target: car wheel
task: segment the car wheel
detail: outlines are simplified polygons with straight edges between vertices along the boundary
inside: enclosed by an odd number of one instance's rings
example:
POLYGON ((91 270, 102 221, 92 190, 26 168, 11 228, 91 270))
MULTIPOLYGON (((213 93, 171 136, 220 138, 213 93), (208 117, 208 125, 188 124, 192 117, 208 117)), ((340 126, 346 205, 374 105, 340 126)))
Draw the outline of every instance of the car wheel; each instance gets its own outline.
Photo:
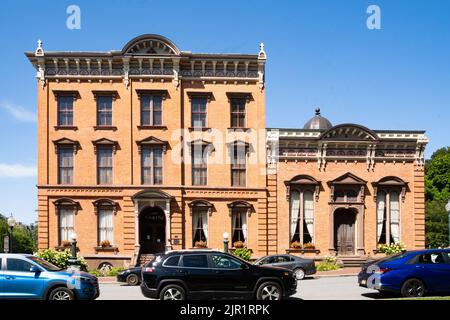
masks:
POLYGON ((301 268, 296 268, 298 269, 294 269, 294 273, 297 280, 303 280, 305 277, 305 271, 301 268))
POLYGON ((66 300, 66 301, 70 300, 74 300, 74 298, 75 298, 73 293, 70 289, 62 287, 60 287, 51 291, 50 295, 49 296, 49 300, 66 300))
POLYGON ((257 300, 281 300, 282 298, 282 289, 280 285, 278 283, 274 282, 266 282, 259 286, 259 287, 257 291, 257 297, 256 295, 257 300))
POLYGON ((164 287, 160 294, 160 300, 185 300, 186 294, 185 296, 185 292, 183 288, 177 285, 169 285, 165 287, 164 287))
POLYGON ((425 286, 423 282, 421 280, 417 279, 408 279, 403 285, 401 289, 401 293, 403 297, 423 297, 425 294, 425 286))
POLYGON ((139 277, 135 274, 131 274, 127 276, 126 280, 127 284, 131 286, 135 286, 139 284, 139 277))

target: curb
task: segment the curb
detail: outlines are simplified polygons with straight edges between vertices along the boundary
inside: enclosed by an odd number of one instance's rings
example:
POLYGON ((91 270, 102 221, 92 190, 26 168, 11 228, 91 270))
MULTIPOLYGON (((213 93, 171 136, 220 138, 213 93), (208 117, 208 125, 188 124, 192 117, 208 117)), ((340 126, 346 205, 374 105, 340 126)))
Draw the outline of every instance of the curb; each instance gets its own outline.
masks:
POLYGON ((358 275, 357 273, 355 274, 343 274, 327 275, 313 275, 313 278, 320 278, 337 277, 353 277, 358 275))

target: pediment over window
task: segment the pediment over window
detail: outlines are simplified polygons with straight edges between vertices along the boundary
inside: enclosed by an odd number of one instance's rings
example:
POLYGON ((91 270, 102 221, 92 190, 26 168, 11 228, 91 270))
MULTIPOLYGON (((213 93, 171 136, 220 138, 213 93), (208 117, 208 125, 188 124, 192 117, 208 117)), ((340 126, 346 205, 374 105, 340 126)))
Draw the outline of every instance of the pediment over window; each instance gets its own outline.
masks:
POLYGON ((158 146, 162 147, 164 154, 169 147, 169 143, 167 141, 161 140, 153 136, 150 136, 146 138, 135 142, 138 144, 138 152, 141 153, 142 146, 153 146, 157 147, 158 146))
POLYGON ((104 198, 101 199, 99 199, 93 202, 95 215, 96 214, 97 214, 100 207, 109 207, 113 208, 114 215, 115 214, 116 214, 119 206, 118 203, 110 199, 104 198))
POLYGON ((198 140, 195 140, 187 143, 190 144, 191 148, 196 148, 203 147, 208 149, 208 152, 212 152, 215 151, 214 145, 210 142, 200 139, 196 139, 198 140))
POLYGON ((285 185, 316 185, 320 184, 320 181, 318 181, 314 178, 308 175, 298 175, 291 179, 292 180, 285 181, 285 185))
POLYGON ((62 206, 73 206, 76 210, 80 210, 81 208, 81 207, 80 203, 69 198, 61 198, 54 201, 53 202, 56 208, 58 208, 62 206))
POLYGON ((161 191, 149 190, 144 190, 137 193, 133 196, 133 199, 161 199, 170 200, 174 197, 169 194, 165 192, 161 191))
POLYGON ((97 151, 97 147, 100 146, 104 145, 105 146, 112 146, 113 150, 113 153, 116 153, 117 149, 119 149, 119 146, 117 141, 111 140, 107 138, 100 138, 102 139, 93 140, 92 142, 94 146, 94 152, 96 155, 97 151))
POLYGON ((234 208, 235 209, 243 209, 247 210, 247 214, 249 214, 250 215, 253 211, 254 213, 254 208, 252 204, 251 204, 246 201, 239 200, 228 204, 226 205, 228 206, 230 215, 232 214, 234 208))
POLYGON ((333 185, 364 185, 368 182, 356 176, 351 173, 347 173, 333 180, 328 182, 328 184, 333 185))
POLYGON ((199 199, 191 202, 188 205, 190 209, 190 213, 192 216, 193 208, 196 208, 194 207, 204 208, 208 210, 208 214, 211 215, 212 211, 216 211, 214 205, 208 201, 206 200, 199 199))
POLYGON ((312 177, 308 175, 298 175, 289 180, 284 182, 286 187, 286 197, 287 201, 290 201, 290 194, 292 189, 297 187, 297 189, 302 186, 314 192, 315 200, 318 201, 320 190, 320 181, 319 181, 312 177))
POLYGON ((395 190, 399 190, 401 195, 402 202, 405 202, 406 190, 408 186, 408 183, 401 179, 401 178, 393 176, 388 176, 383 178, 376 182, 373 182, 372 184, 374 188, 374 200, 376 203, 377 199, 378 192, 379 190, 383 190, 385 191, 394 189, 395 190))
POLYGON ((253 100, 254 100, 253 97, 252 93, 248 92, 226 92, 227 97, 229 102, 234 98, 240 98, 245 99, 247 103, 248 103, 253 100))
POLYGON ((141 55, 180 55, 180 51, 174 43, 168 39, 162 36, 153 34, 146 34, 137 37, 128 42, 122 49, 122 54, 141 55))
POLYGON ((320 136, 319 140, 342 141, 375 141, 379 140, 378 135, 373 131, 365 127, 359 125, 353 124, 342 124, 333 127, 326 131, 320 136))
POLYGON ((53 142, 55 146, 55 152, 58 153, 58 147, 67 147, 72 146, 74 150, 75 155, 79 149, 81 149, 80 143, 77 141, 67 138, 60 138, 62 139, 54 140, 53 141, 53 142))

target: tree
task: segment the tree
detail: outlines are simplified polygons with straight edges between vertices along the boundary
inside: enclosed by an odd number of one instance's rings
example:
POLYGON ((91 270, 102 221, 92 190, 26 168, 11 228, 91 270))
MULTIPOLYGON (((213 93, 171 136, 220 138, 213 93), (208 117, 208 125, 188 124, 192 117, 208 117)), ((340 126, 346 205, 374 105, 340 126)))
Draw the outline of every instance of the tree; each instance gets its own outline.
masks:
MULTIPOLYGON (((17 223, 13 230, 13 252, 18 253, 32 253, 37 250, 36 237, 36 228, 31 225, 26 225, 21 223, 17 223)), ((8 235, 10 231, 7 223, 7 219, 4 215, 0 215, 0 252, 3 252, 4 246, 3 240, 3 236, 8 235)))
POLYGON ((447 247, 449 244, 449 226, 448 215, 445 209, 446 204, 450 198, 450 147, 445 147, 434 152, 430 160, 427 160, 425 168, 425 182, 426 204, 426 247, 447 247))

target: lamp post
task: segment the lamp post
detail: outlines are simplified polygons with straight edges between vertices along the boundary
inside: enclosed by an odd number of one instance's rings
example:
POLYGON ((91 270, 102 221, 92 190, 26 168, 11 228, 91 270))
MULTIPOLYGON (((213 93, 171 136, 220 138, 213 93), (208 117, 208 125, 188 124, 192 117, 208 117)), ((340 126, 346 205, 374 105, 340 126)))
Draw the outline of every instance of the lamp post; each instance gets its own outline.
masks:
POLYGON ((78 265, 77 260, 77 234, 73 232, 70 236, 71 244, 71 257, 69 260, 69 262, 70 266, 75 267, 78 265))
POLYGON ((13 230, 16 223, 15 219, 14 218, 12 215, 12 213, 8 219, 7 218, 7 223, 10 229, 9 238, 9 253, 13 253, 13 230))
POLYGON ((228 253, 229 235, 227 232, 224 232, 223 235, 224 251, 226 253, 228 253))
POLYGON ((446 210, 448 214, 448 217, 449 221, 448 219, 449 229, 449 248, 450 246, 450 199, 445 207, 446 210))

